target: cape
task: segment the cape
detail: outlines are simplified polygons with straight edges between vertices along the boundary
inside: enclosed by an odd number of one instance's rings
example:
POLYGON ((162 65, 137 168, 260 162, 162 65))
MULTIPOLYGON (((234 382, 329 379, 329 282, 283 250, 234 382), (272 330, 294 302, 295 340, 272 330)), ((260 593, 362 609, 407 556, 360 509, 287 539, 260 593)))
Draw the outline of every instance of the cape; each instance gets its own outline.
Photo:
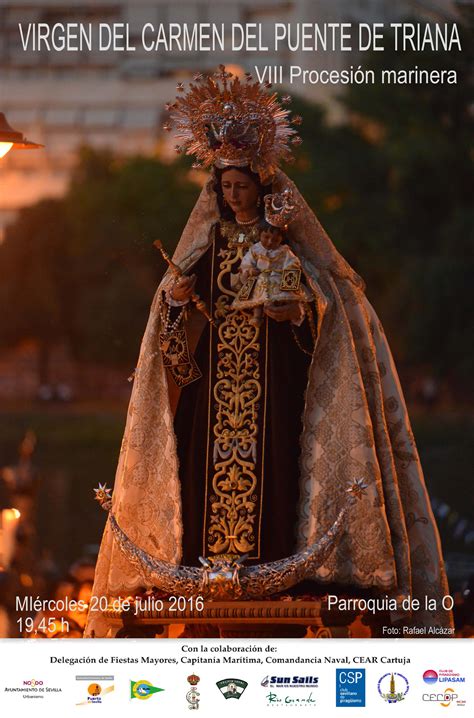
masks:
MULTIPOLYGON (((308 376, 301 439, 297 548, 304 549, 329 530, 346 499, 346 489, 356 479, 364 479, 365 495, 349 513, 342 538, 325 562, 309 578, 322 583, 336 583, 365 588, 374 587, 391 596, 419 598, 422 608, 412 616, 417 625, 452 626, 451 613, 442 609, 441 598, 449 593, 439 540, 399 379, 381 323, 365 295, 363 281, 342 258, 297 189, 284 173, 278 170, 273 183, 273 192, 290 186, 301 209, 288 231, 290 247, 299 258, 317 309, 317 336, 308 376), (436 609, 425 610, 426 599, 435 599, 436 609)), ((166 273, 154 297, 142 344, 119 458, 113 494, 113 511, 120 525, 135 544, 160 559, 179 564, 181 558, 183 525, 176 441, 167 376, 159 349, 160 303, 173 278, 166 273)), ((203 189, 172 258, 187 273, 212 242, 211 226, 220 218, 212 177, 203 189)), ((127 595, 145 585, 144 579, 123 556, 107 522, 99 552, 93 594, 99 596, 127 595)), ((100 612, 90 613, 85 636, 105 637, 109 626, 100 612)))

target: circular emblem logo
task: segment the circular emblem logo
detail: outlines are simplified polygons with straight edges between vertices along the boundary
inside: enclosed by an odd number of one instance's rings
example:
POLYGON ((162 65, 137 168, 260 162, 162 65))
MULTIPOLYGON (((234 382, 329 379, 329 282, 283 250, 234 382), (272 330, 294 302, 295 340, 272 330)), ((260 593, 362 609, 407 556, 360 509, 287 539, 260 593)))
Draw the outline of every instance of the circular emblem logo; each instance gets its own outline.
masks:
POLYGON ((133 692, 135 697, 141 699, 146 699, 150 697, 154 691, 152 690, 153 688, 152 684, 147 681, 143 680, 135 683, 133 687, 133 692))
POLYGON ((89 685, 88 689, 88 693, 92 696, 99 696, 102 691, 101 687, 98 683, 94 683, 89 685))
POLYGON ((428 684, 433 684, 437 682, 438 676, 437 672, 431 669, 424 671, 423 678, 424 682, 428 684))
POLYGON ((384 674, 378 681, 378 690, 381 697, 388 703, 395 703, 404 700, 409 688, 409 684, 407 678, 401 674, 396 672, 384 674))

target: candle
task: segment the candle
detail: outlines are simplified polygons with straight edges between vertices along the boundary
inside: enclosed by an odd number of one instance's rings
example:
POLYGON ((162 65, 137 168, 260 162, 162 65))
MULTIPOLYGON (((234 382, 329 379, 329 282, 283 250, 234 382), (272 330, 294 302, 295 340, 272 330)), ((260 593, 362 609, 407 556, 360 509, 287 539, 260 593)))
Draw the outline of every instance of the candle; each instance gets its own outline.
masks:
POLYGON ((0 550, 0 564, 4 569, 8 569, 12 558, 15 546, 16 529, 20 518, 20 512, 14 508, 1 510, 0 550))

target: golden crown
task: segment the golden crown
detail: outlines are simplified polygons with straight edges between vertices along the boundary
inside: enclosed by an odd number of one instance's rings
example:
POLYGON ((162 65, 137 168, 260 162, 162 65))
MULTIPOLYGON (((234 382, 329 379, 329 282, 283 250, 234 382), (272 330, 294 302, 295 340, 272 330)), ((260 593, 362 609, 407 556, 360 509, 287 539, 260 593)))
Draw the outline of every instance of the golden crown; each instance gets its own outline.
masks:
POLYGON ((294 220, 299 209, 293 198, 293 191, 288 187, 279 193, 269 194, 264 196, 265 210, 265 218, 267 222, 273 226, 286 230, 289 224, 294 220))
MULTIPOLYGON (((164 130, 176 129, 176 137, 181 143, 175 147, 177 152, 195 156, 197 160, 192 167, 199 168, 214 165, 220 167, 249 165, 253 171, 257 172, 264 183, 271 178, 280 161, 292 161, 290 146, 300 144, 301 140, 292 126, 302 123, 298 115, 290 119, 290 111, 283 106, 292 101, 288 94, 279 101, 276 93, 269 93, 265 90, 271 87, 270 82, 263 85, 253 80, 250 73, 246 73, 244 82, 220 65, 219 71, 210 76, 205 76, 200 73, 194 76, 194 81, 186 94, 177 96, 175 101, 166 105, 166 109, 170 111, 170 121, 164 125, 164 130)), ((177 83, 178 93, 185 93, 184 83, 177 83)))

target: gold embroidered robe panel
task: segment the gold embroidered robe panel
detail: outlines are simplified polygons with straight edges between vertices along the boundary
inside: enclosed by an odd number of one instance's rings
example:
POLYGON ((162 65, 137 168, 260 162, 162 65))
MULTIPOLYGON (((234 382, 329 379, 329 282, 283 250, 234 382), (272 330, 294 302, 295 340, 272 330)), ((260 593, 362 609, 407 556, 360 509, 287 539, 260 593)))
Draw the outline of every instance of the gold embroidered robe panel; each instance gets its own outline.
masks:
POLYGON ((309 359, 301 347, 306 344, 310 354, 312 337, 306 318, 301 328, 265 319, 259 328, 250 322, 251 313, 233 309, 232 303, 238 291, 238 273, 242 256, 259 237, 255 227, 246 228, 225 222, 215 227, 215 240, 193 270, 197 275, 196 291, 212 309, 216 327, 206 326, 195 349, 195 358, 204 377, 181 391, 175 421, 180 469, 183 513, 183 555, 186 562, 196 564, 199 555, 226 553, 249 554, 249 560, 269 560, 291 554, 295 548, 295 531, 297 518, 299 442, 309 359), (278 533, 273 529, 276 522, 279 527, 278 533))

